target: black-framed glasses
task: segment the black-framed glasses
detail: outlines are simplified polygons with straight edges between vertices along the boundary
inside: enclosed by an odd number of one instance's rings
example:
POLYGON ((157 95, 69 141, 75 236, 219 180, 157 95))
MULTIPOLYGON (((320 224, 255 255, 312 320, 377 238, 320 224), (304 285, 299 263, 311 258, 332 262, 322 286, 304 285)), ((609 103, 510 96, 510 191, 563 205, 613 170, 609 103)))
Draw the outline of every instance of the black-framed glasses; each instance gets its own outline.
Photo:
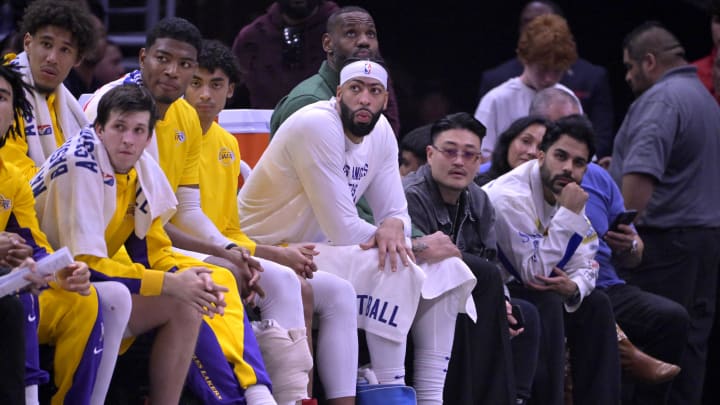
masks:
POLYGON ((430 146, 442 154, 447 158, 451 160, 455 160, 458 156, 461 156, 462 160, 466 162, 473 163, 479 160, 481 153, 477 152, 465 151, 460 151, 462 150, 452 148, 448 149, 443 149, 433 145, 430 146))

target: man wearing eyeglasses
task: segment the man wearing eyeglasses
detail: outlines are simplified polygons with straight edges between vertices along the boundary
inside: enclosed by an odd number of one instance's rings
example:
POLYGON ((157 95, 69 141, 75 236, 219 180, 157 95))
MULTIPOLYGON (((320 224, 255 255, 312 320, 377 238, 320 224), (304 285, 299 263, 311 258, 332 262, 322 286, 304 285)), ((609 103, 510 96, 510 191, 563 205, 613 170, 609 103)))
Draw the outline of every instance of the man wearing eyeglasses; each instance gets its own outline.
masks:
POLYGON ((512 301, 520 306, 528 330, 510 344, 510 336, 519 336, 524 327, 513 316, 510 301, 505 299, 502 276, 496 258, 495 214, 487 195, 472 181, 480 163, 480 144, 486 128, 468 113, 456 113, 440 119, 427 130, 431 144, 426 147, 427 163, 403 179, 409 212, 414 225, 427 235, 439 232, 447 238, 479 281, 472 293, 478 310, 482 314, 474 326, 466 317, 459 317, 444 396, 444 404, 524 404, 528 398, 537 356, 539 333, 537 310, 526 301, 512 301), (513 370, 513 353, 522 365, 515 367, 517 394, 504 383, 503 373, 513 370))

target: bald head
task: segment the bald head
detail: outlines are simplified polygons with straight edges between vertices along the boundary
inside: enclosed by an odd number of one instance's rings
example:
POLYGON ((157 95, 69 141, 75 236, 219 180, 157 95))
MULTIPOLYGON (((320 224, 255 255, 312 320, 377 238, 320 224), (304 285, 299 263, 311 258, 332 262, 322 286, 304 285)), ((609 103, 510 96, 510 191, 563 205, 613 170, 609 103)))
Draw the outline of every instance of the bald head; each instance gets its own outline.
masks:
POLYGON ((581 107, 577 99, 566 91, 558 88, 551 87, 539 91, 534 97, 530 106, 529 115, 534 116, 539 116, 547 119, 551 121, 555 121, 566 116, 582 113, 581 107))
POLYGON ((646 54, 652 54, 659 65, 664 66, 673 66, 683 62, 685 57, 685 51, 679 40, 669 31, 657 22, 647 22, 633 30, 630 34, 627 35, 624 41, 623 47, 630 59, 636 61, 640 61, 646 54))

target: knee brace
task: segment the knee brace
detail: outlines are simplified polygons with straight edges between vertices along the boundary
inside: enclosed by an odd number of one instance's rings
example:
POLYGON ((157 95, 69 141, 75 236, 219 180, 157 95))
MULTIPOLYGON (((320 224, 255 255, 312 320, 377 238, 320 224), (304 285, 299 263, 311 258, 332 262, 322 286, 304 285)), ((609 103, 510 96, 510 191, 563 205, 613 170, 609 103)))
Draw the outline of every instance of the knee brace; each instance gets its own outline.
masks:
POLYGON ((307 387, 309 379, 309 373, 313 365, 307 341, 305 328, 301 328, 286 330, 272 320, 263 320, 252 324, 266 367, 271 379, 273 388, 273 395, 278 403, 289 403, 307 398, 307 387))

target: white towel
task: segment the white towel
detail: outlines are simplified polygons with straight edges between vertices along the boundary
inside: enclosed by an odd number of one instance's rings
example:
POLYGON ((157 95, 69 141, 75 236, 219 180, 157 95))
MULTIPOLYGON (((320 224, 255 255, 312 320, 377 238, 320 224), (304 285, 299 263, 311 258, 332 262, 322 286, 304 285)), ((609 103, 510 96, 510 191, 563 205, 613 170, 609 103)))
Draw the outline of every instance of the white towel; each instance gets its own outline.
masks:
MULTIPOLYGON (((81 131, 79 135, 71 138, 43 164, 31 183, 36 200, 36 209, 41 227, 45 232, 52 247, 68 246, 73 255, 86 254, 101 257, 108 257, 104 235, 106 228, 116 209, 116 185, 114 171, 104 146, 96 135, 92 127, 88 126, 81 131)), ((136 237, 144 239, 154 218, 161 218, 164 224, 174 214, 177 201, 165 175, 151 156, 144 152, 134 166, 139 180, 134 210, 136 237)))
POLYGON ((397 272, 391 272, 388 263, 383 271, 378 270, 378 249, 363 250, 358 246, 334 246, 319 244, 315 248, 319 253, 314 259, 320 271, 326 271, 349 281, 356 290, 358 309, 358 327, 372 333, 397 342, 404 341, 415 317, 420 297, 427 299, 435 298, 447 291, 458 288, 462 298, 458 312, 467 314, 475 321, 477 316, 471 292, 477 282, 469 268, 460 259, 452 258, 432 264, 412 265, 408 269, 399 262, 397 272))
MULTIPOLYGON (((33 108, 33 116, 25 118, 25 135, 28 146, 28 154, 38 167, 42 165, 45 161, 57 148, 52 120, 45 96, 37 91, 26 91, 27 98, 33 108)), ((58 123, 66 140, 77 134, 83 127, 87 125, 88 121, 78 102, 62 83, 54 91, 55 95, 54 106, 57 115, 58 123)), ((23 75, 24 81, 33 86, 34 82, 26 52, 21 52, 11 63, 23 75)))

